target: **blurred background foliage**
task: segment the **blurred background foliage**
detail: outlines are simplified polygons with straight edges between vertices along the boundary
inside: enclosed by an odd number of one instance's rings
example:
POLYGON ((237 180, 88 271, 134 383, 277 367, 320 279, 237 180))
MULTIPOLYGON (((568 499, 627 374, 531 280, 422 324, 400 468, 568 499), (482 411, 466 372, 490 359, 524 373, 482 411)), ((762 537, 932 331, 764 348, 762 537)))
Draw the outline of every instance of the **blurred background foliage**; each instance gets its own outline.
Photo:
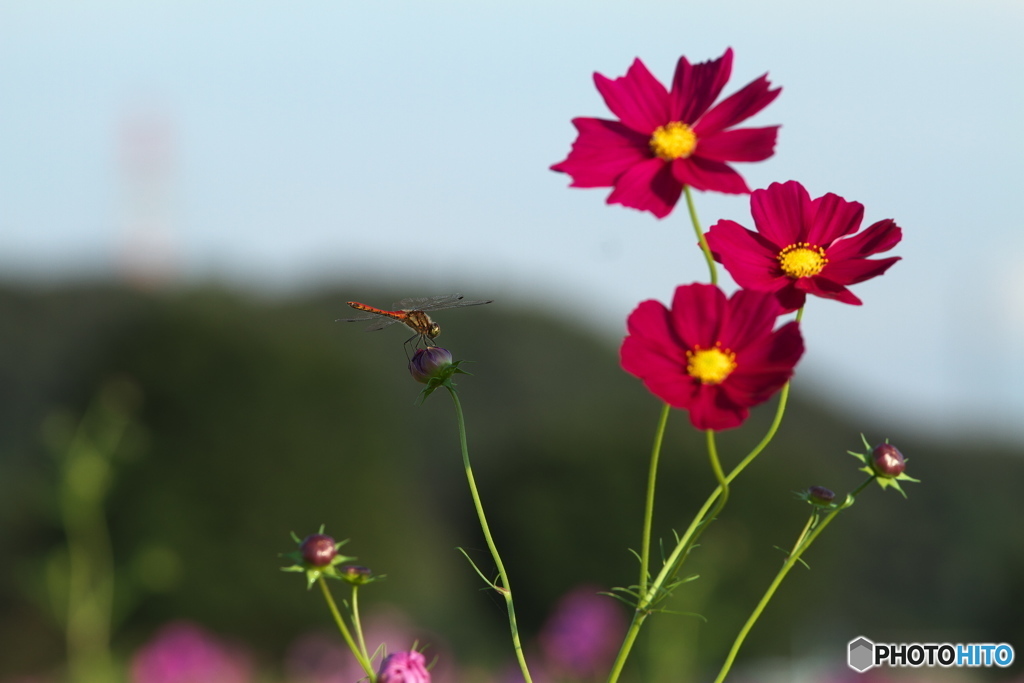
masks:
MULTIPOLYGON (((363 610, 394 604, 459 664, 501 671, 511 659, 503 604, 486 592, 455 546, 464 547, 487 572, 491 565, 465 488, 451 403, 442 392, 415 407, 419 386, 408 377, 399 331, 367 333, 333 321, 346 313, 344 288, 288 298, 265 298, 211 287, 148 291, 108 283, 39 287, 10 284, 0 287, 0 639, 0 678, 59 671, 67 657, 63 626, 68 540, 62 518, 60 452, 91 405, 128 421, 112 457, 104 504, 114 573, 112 649, 123 660, 168 620, 189 619, 244 642, 272 672, 295 636, 330 624, 321 595, 306 591, 301 577, 281 573, 279 553, 294 549, 288 533, 312 534, 322 522, 335 538, 352 538, 345 551, 388 578, 362 591, 363 610)), ((863 634, 877 641, 1024 642, 1024 513, 1019 502, 1024 463, 1021 444, 989 442, 977 434, 930 440, 849 423, 830 409, 830 396, 806 391, 798 372, 789 412, 774 443, 736 484, 725 512, 703 537, 686 570, 702 577, 678 590, 670 608, 709 617, 657 616, 643 637, 631 678, 646 681, 687 681, 717 669, 735 633, 775 573, 809 512, 791 493, 816 484, 844 494, 862 480, 847 450, 860 450, 860 431, 874 443, 889 437, 910 460, 909 501, 890 491, 869 489, 806 556, 812 570, 796 569, 746 643, 737 671, 768 658, 843 657, 847 640, 863 634)), ((439 341, 472 364, 460 383, 478 483, 512 581, 526 638, 536 633, 556 598, 583 582, 609 588, 636 583, 636 562, 626 549, 637 547, 648 454, 660 404, 617 366, 616 342, 527 310, 509 310, 499 299, 494 305, 439 316, 445 330, 439 341)), ((658 492, 654 533, 669 544, 714 486, 700 436, 677 411, 669 425, 658 492)), ((773 400, 740 429, 721 434, 720 449, 727 468, 761 438, 774 410, 773 400)), ((360 290, 369 303, 386 303, 408 293, 360 290)))

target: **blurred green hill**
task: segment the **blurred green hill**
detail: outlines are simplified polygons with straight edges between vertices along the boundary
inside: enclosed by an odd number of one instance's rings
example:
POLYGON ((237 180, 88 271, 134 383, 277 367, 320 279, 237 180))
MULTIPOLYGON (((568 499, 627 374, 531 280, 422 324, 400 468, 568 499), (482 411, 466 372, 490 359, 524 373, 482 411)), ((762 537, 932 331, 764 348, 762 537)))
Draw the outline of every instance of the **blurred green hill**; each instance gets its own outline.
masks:
MULTIPOLYGON (((442 392, 415 407, 418 386, 408 376, 400 331, 363 333, 354 325, 334 324, 347 310, 341 290, 275 300, 213 288, 147 292, 100 284, 43 288, 0 286, 0 678, 48 670, 64 659, 64 643, 47 585, 64 540, 54 492, 59 469, 48 444, 84 412, 104 385, 114 380, 132 385, 139 401, 105 502, 116 570, 114 649, 125 656, 168 619, 189 618, 247 642, 272 668, 295 635, 330 624, 322 599, 296 576, 281 573, 279 553, 294 549, 288 532, 306 535, 325 523, 328 534, 352 539, 345 551, 389 578, 362 591, 363 606, 398 604, 423 630, 445 641, 460 662, 499 668, 511 657, 503 606, 486 592, 455 546, 465 547, 487 573, 489 560, 466 490, 451 402, 442 392)), ((910 499, 872 487, 835 523, 806 557, 812 570, 796 569, 747 641, 740 664, 770 657, 826 655, 841 663, 847 641, 861 634, 880 641, 1024 642, 1024 511, 1018 502, 1024 474, 1024 446, 967 439, 926 441, 847 422, 829 409, 829 397, 803 393, 798 370, 789 412, 776 441, 736 483, 729 505, 703 538, 686 571, 703 577, 679 590, 671 608, 708 615, 709 623, 678 615, 654 618, 635 667, 643 681, 680 681, 719 665, 733 636, 770 581, 809 512, 791 493, 817 484, 844 494, 862 480, 847 450, 859 450, 862 430, 873 443, 889 437, 910 459, 909 473, 923 481, 905 486, 910 499)), ((638 545, 647 460, 660 404, 619 367, 614 346, 540 315, 504 309, 498 304, 441 316, 445 329, 438 341, 474 364, 459 382, 478 482, 513 583, 524 632, 534 634, 557 597, 581 582, 613 587, 636 582, 636 562, 626 549, 638 545)), ((655 531, 668 545, 714 486, 700 436, 679 411, 670 422, 660 479, 655 531)), ((774 400, 740 429, 721 435, 720 450, 728 468, 761 438, 774 411, 774 400)), ((398 298, 381 291, 375 303, 398 298)))

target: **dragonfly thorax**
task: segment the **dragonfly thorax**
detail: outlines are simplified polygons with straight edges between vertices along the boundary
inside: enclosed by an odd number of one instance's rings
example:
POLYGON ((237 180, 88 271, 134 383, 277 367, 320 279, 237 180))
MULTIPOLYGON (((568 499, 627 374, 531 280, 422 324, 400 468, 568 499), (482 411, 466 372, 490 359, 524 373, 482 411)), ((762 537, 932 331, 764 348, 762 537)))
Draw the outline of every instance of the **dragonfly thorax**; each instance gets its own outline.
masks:
POLYGON ((346 322, 371 322, 366 331, 379 330, 395 323, 401 323, 417 333, 405 343, 415 342, 414 346, 423 345, 432 346, 432 340, 439 336, 441 330, 440 325, 432 320, 427 312, 467 306, 472 306, 491 303, 491 300, 466 300, 459 294, 443 296, 404 299, 394 305, 394 310, 381 309, 355 301, 346 302, 351 308, 371 314, 363 317, 342 319, 346 322))
POLYGON ((428 314, 421 310, 407 310, 404 322, 405 324, 424 338, 432 340, 440 334, 440 328, 439 324, 433 321, 428 314))

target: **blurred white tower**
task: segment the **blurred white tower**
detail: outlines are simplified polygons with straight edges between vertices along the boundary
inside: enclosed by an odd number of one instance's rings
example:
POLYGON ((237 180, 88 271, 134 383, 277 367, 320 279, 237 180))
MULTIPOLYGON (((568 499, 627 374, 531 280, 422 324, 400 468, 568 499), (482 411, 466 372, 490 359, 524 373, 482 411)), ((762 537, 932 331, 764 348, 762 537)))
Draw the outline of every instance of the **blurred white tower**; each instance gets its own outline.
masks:
POLYGON ((178 275, 178 257, 173 230, 171 190, 174 140, 169 117, 162 111, 150 108, 133 111, 123 119, 118 131, 118 157, 122 191, 121 239, 118 251, 116 267, 121 277, 133 284, 143 287, 158 287, 170 283, 178 275))

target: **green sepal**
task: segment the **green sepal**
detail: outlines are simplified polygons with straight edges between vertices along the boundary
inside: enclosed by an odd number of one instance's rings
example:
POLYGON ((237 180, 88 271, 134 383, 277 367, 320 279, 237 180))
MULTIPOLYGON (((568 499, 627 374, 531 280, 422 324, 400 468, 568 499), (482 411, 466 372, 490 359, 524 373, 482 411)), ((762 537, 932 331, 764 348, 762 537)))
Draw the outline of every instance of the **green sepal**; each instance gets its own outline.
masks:
MULTIPOLYGON (((920 480, 909 476, 905 471, 895 477, 882 475, 878 474, 871 465, 868 455, 850 451, 846 451, 851 455, 855 457, 866 465, 858 470, 872 476, 883 490, 888 487, 895 488, 905 499, 907 496, 900 485, 898 481, 906 481, 920 484, 920 480)), ((867 451, 870 453, 873 449, 863 434, 860 435, 867 451)), ((904 457, 904 465, 910 462, 909 458, 904 457)), ((888 437, 884 443, 889 443, 888 437)))
POLYGON ((342 567, 338 574, 341 579, 354 586, 362 586, 386 578, 386 575, 374 575, 368 568, 362 567, 357 568, 352 565, 348 565, 342 567), (350 571, 355 568, 358 569, 366 569, 367 573, 350 571))
POLYGON ((458 360, 454 361, 435 376, 430 378, 416 400, 414 405, 420 405, 425 401, 427 397, 437 389, 444 386, 454 388, 455 384, 451 378, 456 374, 464 374, 469 375, 473 374, 459 368, 460 364, 473 361, 458 360))
MULTIPOLYGON (((888 477, 877 475, 870 467, 866 467, 859 470, 875 476, 875 480, 883 490, 888 487, 891 487, 898 491, 905 499, 907 496, 900 485, 898 481, 906 481, 920 484, 920 480, 911 477, 904 472, 895 477, 888 477)), ((909 461, 906 458, 904 462, 909 461)))

